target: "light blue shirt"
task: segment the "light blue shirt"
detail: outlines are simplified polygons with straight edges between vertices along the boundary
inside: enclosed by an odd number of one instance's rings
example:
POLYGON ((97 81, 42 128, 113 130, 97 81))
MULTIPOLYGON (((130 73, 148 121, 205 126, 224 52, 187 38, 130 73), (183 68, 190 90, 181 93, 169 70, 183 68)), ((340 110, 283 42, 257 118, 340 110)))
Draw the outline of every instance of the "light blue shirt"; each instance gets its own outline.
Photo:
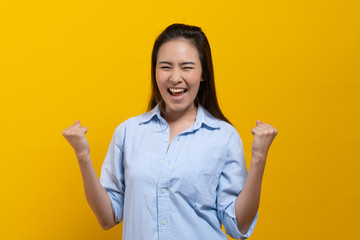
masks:
POLYGON ((195 124, 174 138, 169 146, 169 127, 166 121, 160 116, 159 105, 150 111, 137 117, 130 118, 118 126, 115 131, 102 167, 100 181, 109 194, 116 223, 120 223, 123 219, 123 240, 222 240, 227 238, 221 228, 222 223, 227 233, 234 238, 248 238, 255 227, 257 216, 253 219, 249 231, 244 235, 240 233, 237 227, 235 212, 235 200, 243 187, 247 174, 246 166, 241 138, 233 126, 212 116, 203 108, 199 105, 195 124))

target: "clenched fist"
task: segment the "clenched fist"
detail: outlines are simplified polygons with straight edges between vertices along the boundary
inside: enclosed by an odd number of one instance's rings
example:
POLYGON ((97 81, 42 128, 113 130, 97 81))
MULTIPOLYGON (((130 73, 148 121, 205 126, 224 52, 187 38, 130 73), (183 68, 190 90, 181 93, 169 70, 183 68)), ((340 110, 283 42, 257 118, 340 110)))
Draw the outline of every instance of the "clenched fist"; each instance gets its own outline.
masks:
POLYGON ((267 156, 267 154, 271 144, 279 131, 270 125, 269 124, 263 123, 259 120, 257 120, 256 124, 258 125, 252 129, 252 133, 254 136, 254 138, 252 146, 252 153, 253 157, 257 157, 256 158, 265 160, 267 156))
POLYGON ((69 126, 69 127, 62 132, 63 135, 73 148, 77 156, 77 157, 89 154, 90 150, 90 148, 87 140, 85 136, 87 132, 87 127, 83 126, 82 128, 79 121, 77 120, 74 125, 69 126))

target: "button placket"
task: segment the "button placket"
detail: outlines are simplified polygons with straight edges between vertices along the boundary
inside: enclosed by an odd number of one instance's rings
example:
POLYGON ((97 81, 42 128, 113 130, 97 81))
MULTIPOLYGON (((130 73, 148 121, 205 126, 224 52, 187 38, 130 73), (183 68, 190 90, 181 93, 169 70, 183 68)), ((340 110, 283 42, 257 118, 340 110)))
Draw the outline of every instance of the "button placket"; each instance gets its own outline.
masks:
POLYGON ((161 170, 158 183, 158 196, 157 194, 158 202, 158 217, 159 235, 159 239, 163 240, 167 240, 169 238, 170 226, 171 226, 170 222, 170 206, 169 187, 171 168, 170 164, 164 164, 165 162, 168 163, 171 159, 171 155, 168 154, 168 144, 169 134, 169 129, 167 126, 166 130, 161 132, 162 136, 162 141, 161 145, 163 148, 163 155, 159 161, 161 165, 161 170))

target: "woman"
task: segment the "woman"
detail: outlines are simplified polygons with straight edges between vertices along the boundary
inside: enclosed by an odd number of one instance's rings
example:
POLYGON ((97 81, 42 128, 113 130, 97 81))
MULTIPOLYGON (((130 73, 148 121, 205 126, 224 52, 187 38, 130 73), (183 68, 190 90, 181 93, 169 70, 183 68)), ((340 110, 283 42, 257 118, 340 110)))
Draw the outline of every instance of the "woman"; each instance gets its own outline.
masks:
POLYGON ((79 120, 62 133, 75 150, 82 174, 86 197, 100 224, 105 229, 109 229, 123 220, 123 239, 182 239, 227 239, 221 228, 222 223, 227 233, 234 238, 248 238, 255 227, 260 197, 261 183, 268 150, 277 133, 275 128, 258 120, 257 125, 251 130, 254 136, 251 166, 247 174, 242 143, 238 133, 224 116, 217 103, 210 46, 204 33, 198 27, 181 24, 172 24, 155 41, 152 56, 152 95, 149 105, 149 112, 127 120, 118 126, 114 134, 103 165, 99 181, 93 168, 89 153, 89 145, 85 136, 87 128, 81 126, 79 120))

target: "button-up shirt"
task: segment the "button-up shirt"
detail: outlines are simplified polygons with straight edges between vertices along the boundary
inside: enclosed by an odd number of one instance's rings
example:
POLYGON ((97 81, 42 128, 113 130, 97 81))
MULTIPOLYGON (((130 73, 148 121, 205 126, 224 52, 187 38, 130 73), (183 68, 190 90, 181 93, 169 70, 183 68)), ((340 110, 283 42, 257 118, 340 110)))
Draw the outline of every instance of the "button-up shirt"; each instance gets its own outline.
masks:
POLYGON ((223 224, 227 234, 234 238, 248 238, 255 227, 257 216, 253 219, 249 231, 245 234, 241 234, 237 227, 235 211, 235 200, 243 187, 247 174, 246 166, 241 138, 233 126, 228 123, 214 117, 199 105, 195 122, 191 127, 176 136, 169 145, 170 132, 168 124, 161 115, 158 105, 149 112, 127 120, 116 128, 102 167, 100 181, 109 194, 116 224, 123 220, 123 240, 219 240, 228 239, 221 229, 221 224, 223 224))

